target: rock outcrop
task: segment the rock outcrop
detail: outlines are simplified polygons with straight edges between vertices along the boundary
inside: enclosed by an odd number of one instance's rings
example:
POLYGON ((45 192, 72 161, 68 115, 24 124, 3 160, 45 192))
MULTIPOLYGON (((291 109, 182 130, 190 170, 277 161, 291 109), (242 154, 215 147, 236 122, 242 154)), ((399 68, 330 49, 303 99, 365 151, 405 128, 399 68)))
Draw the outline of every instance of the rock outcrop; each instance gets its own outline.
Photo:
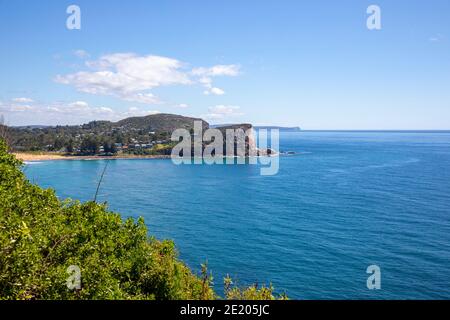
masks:
POLYGON ((228 139, 231 138, 233 139, 233 144, 234 148, 233 152, 233 156, 246 156, 244 157, 252 156, 256 156, 257 152, 256 141, 253 128, 251 124, 236 124, 219 127, 215 127, 222 132, 224 139, 224 155, 229 155, 226 148, 228 139), (243 148, 238 145, 241 143, 244 142, 245 144, 243 148), (227 136, 227 131, 229 132, 227 136))

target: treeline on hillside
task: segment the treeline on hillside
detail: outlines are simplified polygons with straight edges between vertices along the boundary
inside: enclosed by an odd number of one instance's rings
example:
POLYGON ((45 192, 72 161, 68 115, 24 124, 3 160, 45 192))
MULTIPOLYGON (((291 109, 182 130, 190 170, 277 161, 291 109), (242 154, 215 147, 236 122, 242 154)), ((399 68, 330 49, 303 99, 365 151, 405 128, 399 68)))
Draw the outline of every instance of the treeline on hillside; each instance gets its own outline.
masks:
POLYGON ((154 141, 167 141, 170 137, 170 132, 151 132, 143 129, 135 130, 121 130, 90 123, 91 124, 80 126, 61 126, 40 128, 30 127, 17 128, 13 127, 8 128, 9 137, 12 148, 16 151, 48 151, 87 154, 94 154, 99 153, 102 147, 106 153, 116 153, 118 150, 117 146, 133 144, 150 144, 154 141))
MULTIPOLYGON (((123 220, 119 214, 108 211, 106 205, 93 202, 83 203, 71 200, 60 201, 51 189, 43 189, 29 182, 21 170, 22 163, 9 153, 3 140, 0 141, 0 299, 215 299, 219 297, 212 288, 212 278, 204 265, 201 273, 197 275, 178 259, 174 244, 171 240, 160 241, 149 235, 143 219, 135 221, 131 219, 123 220), (81 273, 81 286, 69 289, 67 285, 71 266, 78 268, 81 273)), ((224 298, 233 299, 275 299, 271 286, 258 288, 254 286, 242 289, 232 285, 231 279, 226 277, 224 298)))
POLYGON ((103 121, 93 121, 82 125, 60 126, 34 126, 12 127, 7 128, 11 147, 16 151, 41 151, 64 152, 78 154, 91 154, 106 153, 113 154, 117 152, 146 153, 158 152, 159 148, 150 151, 153 147, 170 143, 170 137, 173 130, 181 128, 192 129, 195 121, 202 121, 204 128, 208 127, 208 123, 200 119, 170 114, 155 114, 142 117, 133 117, 124 119, 117 122, 103 121))

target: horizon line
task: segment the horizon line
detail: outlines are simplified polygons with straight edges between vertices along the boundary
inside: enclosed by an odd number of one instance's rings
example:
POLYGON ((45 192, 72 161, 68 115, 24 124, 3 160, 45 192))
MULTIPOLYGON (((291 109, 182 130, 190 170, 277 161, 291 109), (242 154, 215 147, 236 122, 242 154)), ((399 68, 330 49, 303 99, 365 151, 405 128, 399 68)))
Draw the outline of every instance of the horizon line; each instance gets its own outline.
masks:
MULTIPOLYGON (((300 130, 296 132, 450 132, 450 128, 448 129, 304 129, 300 126, 275 125, 254 125, 250 123, 254 127, 262 128, 266 127, 291 128, 299 128, 300 130)), ((32 124, 27 125, 8 125, 13 128, 34 127, 46 127, 69 126, 79 126, 84 124, 66 124, 48 125, 32 124)), ((212 126, 219 126, 216 124, 209 124, 212 126)), ((92 120, 95 121, 103 121, 101 120, 92 120)), ((241 124, 239 123, 232 123, 235 124, 241 124)), ((224 124, 219 124, 220 125, 224 124)))

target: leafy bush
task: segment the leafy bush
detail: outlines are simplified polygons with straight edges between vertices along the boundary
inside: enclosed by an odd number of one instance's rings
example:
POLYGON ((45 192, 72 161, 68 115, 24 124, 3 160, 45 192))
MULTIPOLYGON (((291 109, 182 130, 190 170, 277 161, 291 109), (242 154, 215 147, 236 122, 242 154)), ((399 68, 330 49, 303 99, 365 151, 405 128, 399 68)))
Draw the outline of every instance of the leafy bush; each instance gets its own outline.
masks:
MULTIPOLYGON (((45 190, 29 182, 20 169, 22 164, 12 155, 7 153, 6 144, 0 139, 0 299, 213 299, 218 297, 211 288, 212 279, 208 274, 206 266, 202 266, 202 275, 195 276, 178 258, 173 241, 159 241, 149 235, 143 219, 134 220, 130 218, 124 221, 119 214, 108 212, 106 206, 92 202, 82 203, 70 200, 60 201, 52 190, 45 190), (70 265, 78 266, 81 271, 81 289, 69 290, 66 284, 68 276, 67 270, 70 265)), ((254 287, 242 290, 230 287, 228 282, 226 298, 239 299, 273 299, 272 288, 263 288, 259 290, 254 287)))

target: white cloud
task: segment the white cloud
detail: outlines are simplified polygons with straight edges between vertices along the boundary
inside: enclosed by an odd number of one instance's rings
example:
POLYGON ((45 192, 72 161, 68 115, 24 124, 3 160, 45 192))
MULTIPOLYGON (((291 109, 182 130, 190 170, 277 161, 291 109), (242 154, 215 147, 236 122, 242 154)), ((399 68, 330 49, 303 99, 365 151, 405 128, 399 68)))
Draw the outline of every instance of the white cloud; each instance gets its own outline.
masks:
POLYGON ((240 112, 239 113, 240 107, 238 106, 221 105, 217 105, 209 108, 207 114, 200 116, 206 119, 213 120, 219 120, 241 116, 244 114, 240 112))
POLYGON ((16 98, 11 100, 13 102, 8 102, 6 103, 0 102, 0 112, 9 113, 21 113, 27 111, 33 110, 35 106, 28 104, 23 104, 26 102, 32 102, 32 100, 27 98, 16 98))
POLYGON ((76 101, 68 104, 62 103, 56 103, 51 106, 47 107, 46 110, 73 116, 76 117, 90 118, 90 120, 100 119, 105 120, 109 120, 113 121, 122 119, 127 117, 134 116, 142 116, 152 114, 161 113, 156 110, 147 110, 141 109, 137 107, 132 107, 125 111, 118 111, 111 108, 102 106, 98 107, 90 106, 87 102, 81 101, 76 101))
POLYGON ((432 42, 440 42, 445 40, 446 39, 445 35, 439 33, 429 38, 429 41, 432 42))
POLYGON ((198 80, 198 82, 202 84, 207 86, 211 86, 212 80, 210 77, 201 76, 198 80))
POLYGON ((115 114, 114 110, 108 107, 94 107, 90 106, 87 102, 83 101, 76 101, 68 103, 60 102, 55 102, 47 106, 42 105, 34 110, 37 114, 38 113, 46 112, 50 117, 57 118, 71 117, 75 119, 84 119, 88 118, 92 120, 107 117, 114 116, 115 114))
POLYGON ((166 86, 199 84, 205 87, 208 94, 223 95, 225 91, 212 85, 213 77, 222 76, 238 76, 240 67, 236 65, 218 65, 207 68, 195 68, 190 71, 186 69, 186 65, 177 59, 153 55, 141 56, 131 53, 116 53, 102 56, 97 60, 85 62, 90 71, 82 71, 65 75, 56 75, 55 82, 74 86, 80 92, 98 95, 105 95, 114 96, 122 100, 148 104, 159 104, 164 103, 150 91, 156 88, 166 86))
POLYGON ((84 110, 89 108, 89 106, 87 102, 81 101, 77 101, 70 103, 68 106, 74 109, 79 110, 84 110))
POLYGON ((79 50, 75 50, 73 53, 75 56, 81 59, 85 59, 90 57, 90 55, 87 51, 80 49, 79 50))
POLYGON ((203 76, 205 80, 207 77, 224 76, 236 76, 238 75, 240 71, 240 67, 237 65, 232 64, 234 65, 218 65, 208 68, 201 67, 199 68, 194 68, 191 73, 197 76, 203 76))
POLYGON ((207 89, 203 91, 203 94, 206 95, 211 95, 209 94, 218 95, 224 95, 225 93, 225 91, 219 88, 215 87, 207 87, 207 89))
POLYGON ((28 105, 13 103, 4 103, 0 101, 0 114, 4 114, 8 121, 15 125, 30 125, 37 124, 54 125, 59 124, 63 125, 68 124, 81 124, 96 120, 106 120, 115 121, 134 116, 143 116, 160 113, 160 111, 144 109, 137 107, 132 107, 124 111, 115 109, 105 106, 92 106, 84 101, 62 102, 55 102, 48 104, 38 104, 28 105))
POLYGON ((18 98, 13 98, 12 101, 18 103, 32 103, 33 101, 33 99, 22 97, 18 98))
POLYGON ((52 106, 47 107, 48 110, 54 112, 59 112, 61 111, 58 107, 52 106))
POLYGON ((177 105, 176 106, 176 107, 181 108, 187 108, 190 106, 188 104, 182 103, 177 105))
POLYGON ((13 112, 21 112, 28 111, 33 109, 33 107, 29 105, 11 105, 9 108, 10 111, 13 112))
POLYGON ((209 91, 211 93, 215 95, 221 95, 225 94, 224 90, 221 89, 216 87, 212 87, 209 91))
POLYGON ((217 105, 213 107, 212 107, 209 108, 210 113, 211 112, 222 114, 233 114, 238 110, 241 108, 238 106, 237 106, 217 105))
POLYGON ((92 61, 87 63, 88 67, 93 68, 95 71, 83 71, 63 76, 59 75, 54 79, 60 83, 73 85, 81 92, 100 95, 112 95, 124 100, 150 104, 158 103, 159 101, 153 94, 148 91, 156 87, 181 84, 185 85, 192 83, 187 75, 179 70, 183 66, 178 60, 156 56, 139 56, 132 54, 113 54, 101 57, 98 61, 92 61))
POLYGON ((100 112, 105 113, 114 113, 114 112, 111 108, 105 107, 100 107, 99 110, 100 112))
POLYGON ((133 94, 123 97, 123 100, 148 104, 161 104, 162 102, 156 96, 151 93, 136 93, 134 94, 133 94))
POLYGON ((228 76, 233 77, 239 75, 239 71, 240 67, 237 65, 218 65, 208 68, 195 68, 192 70, 192 74, 200 77, 197 81, 207 89, 202 92, 206 95, 214 94, 212 95, 225 95, 225 90, 212 86, 212 77, 223 76, 228 76))
POLYGON ((121 113, 120 114, 120 119, 122 119, 128 117, 144 116, 161 113, 160 111, 156 110, 145 110, 135 107, 130 107, 127 112, 121 113))

